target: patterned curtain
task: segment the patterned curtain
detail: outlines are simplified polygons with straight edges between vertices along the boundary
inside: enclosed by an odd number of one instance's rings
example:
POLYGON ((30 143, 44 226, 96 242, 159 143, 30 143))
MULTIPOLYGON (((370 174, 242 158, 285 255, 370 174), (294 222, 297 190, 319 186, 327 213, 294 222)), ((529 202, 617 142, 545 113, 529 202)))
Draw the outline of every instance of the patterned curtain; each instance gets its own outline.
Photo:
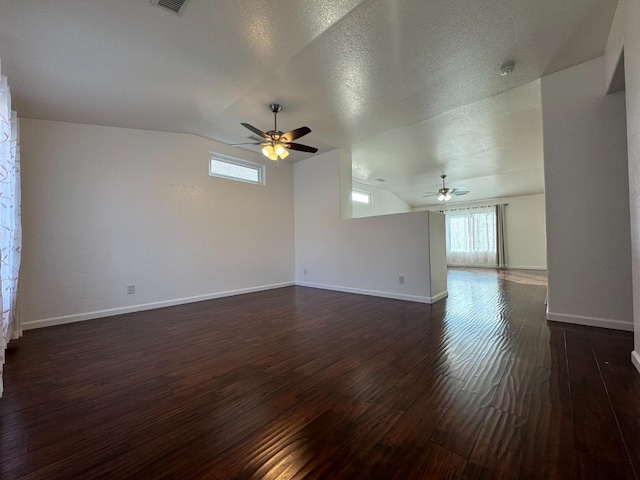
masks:
POLYGON ((6 77, 1 75, 0 69, 0 296, 2 303, 2 316, 0 332, 0 397, 3 390, 2 375, 5 358, 5 352, 8 342, 23 335, 17 311, 17 298, 18 276, 21 255, 20 178, 19 126, 16 112, 11 111, 11 99, 6 77))

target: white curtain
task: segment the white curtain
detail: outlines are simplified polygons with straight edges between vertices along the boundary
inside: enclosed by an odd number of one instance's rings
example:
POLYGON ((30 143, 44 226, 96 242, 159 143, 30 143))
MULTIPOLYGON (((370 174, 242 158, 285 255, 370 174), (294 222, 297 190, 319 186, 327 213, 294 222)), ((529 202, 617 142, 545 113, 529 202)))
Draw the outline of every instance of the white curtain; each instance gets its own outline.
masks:
POLYGON ((18 275, 21 255, 20 178, 19 127, 16 112, 11 111, 11 99, 6 77, 1 75, 0 68, 0 296, 2 303, 2 317, 0 333, 0 397, 3 391, 2 376, 5 358, 5 353, 8 342, 21 336, 22 331, 17 310, 18 275))
POLYGON ((446 211, 446 232, 447 264, 453 266, 475 266, 494 267, 498 266, 497 245, 497 228, 496 209, 494 205, 483 207, 476 207, 446 211))

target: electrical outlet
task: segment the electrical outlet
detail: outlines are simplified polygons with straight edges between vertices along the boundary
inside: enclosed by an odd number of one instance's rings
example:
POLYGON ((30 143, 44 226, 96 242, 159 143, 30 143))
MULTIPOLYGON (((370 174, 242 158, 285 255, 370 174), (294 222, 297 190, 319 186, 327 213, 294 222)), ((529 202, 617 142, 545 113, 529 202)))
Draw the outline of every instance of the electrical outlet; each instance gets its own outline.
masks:
POLYGON ((304 275, 307 275, 307 270, 305 267, 304 271, 304 275))
POLYGON ((405 282, 405 278, 402 274, 400 277, 399 275, 399 284, 403 285, 405 282))
POLYGON ((127 285, 127 294, 135 294, 135 284, 129 284, 131 285, 127 285))

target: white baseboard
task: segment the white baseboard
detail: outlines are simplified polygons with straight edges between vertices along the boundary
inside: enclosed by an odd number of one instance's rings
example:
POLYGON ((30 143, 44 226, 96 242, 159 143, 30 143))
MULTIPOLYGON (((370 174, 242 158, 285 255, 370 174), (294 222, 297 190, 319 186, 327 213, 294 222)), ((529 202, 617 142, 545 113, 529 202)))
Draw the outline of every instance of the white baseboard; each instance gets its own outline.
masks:
POLYGON ((466 265, 448 264, 447 267, 460 268, 475 268, 496 269, 500 268, 505 269, 532 270, 539 270, 546 271, 548 267, 544 266, 533 266, 511 265, 507 265, 503 267, 499 267, 496 265, 466 265))
POLYGON ((551 321, 555 321, 573 324, 581 325, 604 328, 629 331, 634 331, 634 326, 633 322, 627 322, 619 320, 608 319, 592 317, 580 316, 555 313, 547 311, 546 318, 551 321))
POLYGON ((513 265, 509 265, 505 267, 508 269, 513 269, 532 270, 547 270, 547 266, 529 266, 513 265))
POLYGON ((373 296, 387 298, 424 303, 430 304, 436 301, 431 297, 427 297, 401 294, 393 292, 388 292, 368 290, 341 286, 320 284, 296 281, 296 285, 301 286, 341 292, 350 293, 373 296))
POLYGON ((247 288, 189 297, 129 306, 90 312, 56 317, 49 318, 25 322, 22 323, 22 330, 28 330, 64 324, 123 314, 143 311, 172 306, 185 304, 243 294, 291 286, 295 285, 295 282, 284 282, 282 283, 265 285, 247 288))
POLYGON ((640 353, 636 350, 631 351, 631 356, 632 362, 635 367, 638 371, 639 374, 640 372, 640 353))
POLYGON ((435 303, 440 300, 446 298, 448 295, 448 290, 443 291, 431 297, 430 298, 431 301, 427 303, 435 303))
POLYGON ((470 268, 489 269, 498 269, 498 265, 486 265, 466 264, 447 264, 447 267, 458 268, 470 268))

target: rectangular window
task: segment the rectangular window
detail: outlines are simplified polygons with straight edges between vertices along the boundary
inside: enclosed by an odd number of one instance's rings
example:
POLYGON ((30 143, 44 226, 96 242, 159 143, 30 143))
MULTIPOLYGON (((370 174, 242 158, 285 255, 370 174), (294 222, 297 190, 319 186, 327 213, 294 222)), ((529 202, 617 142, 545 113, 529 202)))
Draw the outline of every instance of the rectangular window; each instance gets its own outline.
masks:
POLYGON ((211 152, 209 175, 248 183, 259 184, 265 185, 265 166, 257 163, 211 152))
POLYGON ((352 201, 359 204, 370 205, 371 203, 371 194, 372 193, 363 191, 357 190, 352 190, 352 201))
POLYGON ((446 236, 447 264, 455 266, 488 266, 495 267, 497 263, 497 243, 496 210, 495 205, 485 207, 476 207, 465 209, 460 209, 446 212, 446 236))

